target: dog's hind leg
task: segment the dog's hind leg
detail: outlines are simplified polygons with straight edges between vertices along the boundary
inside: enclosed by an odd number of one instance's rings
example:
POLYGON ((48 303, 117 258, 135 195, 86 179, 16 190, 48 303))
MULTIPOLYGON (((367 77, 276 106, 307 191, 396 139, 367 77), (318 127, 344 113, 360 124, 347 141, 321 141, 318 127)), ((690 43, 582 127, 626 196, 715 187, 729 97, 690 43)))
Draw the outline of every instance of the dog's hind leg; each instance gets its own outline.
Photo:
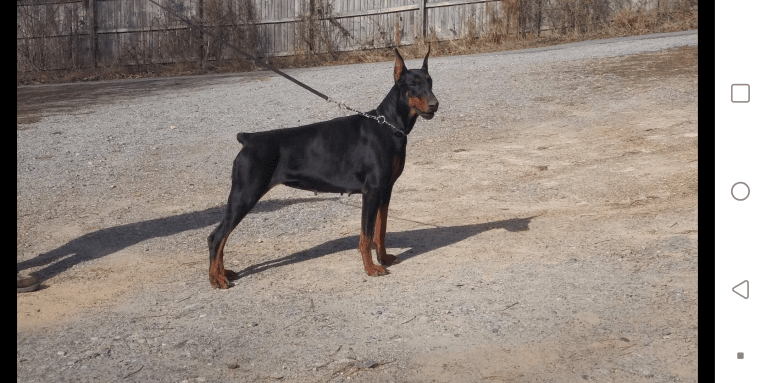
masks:
POLYGON ((211 285, 215 288, 227 289, 231 280, 236 279, 236 273, 230 270, 225 270, 223 262, 223 252, 226 241, 231 232, 252 209, 258 201, 268 190, 268 184, 271 174, 266 174, 261 167, 253 163, 252 157, 245 156, 241 153, 234 162, 232 177, 232 187, 222 221, 208 237, 208 242, 210 254, 210 262, 209 277, 211 285))

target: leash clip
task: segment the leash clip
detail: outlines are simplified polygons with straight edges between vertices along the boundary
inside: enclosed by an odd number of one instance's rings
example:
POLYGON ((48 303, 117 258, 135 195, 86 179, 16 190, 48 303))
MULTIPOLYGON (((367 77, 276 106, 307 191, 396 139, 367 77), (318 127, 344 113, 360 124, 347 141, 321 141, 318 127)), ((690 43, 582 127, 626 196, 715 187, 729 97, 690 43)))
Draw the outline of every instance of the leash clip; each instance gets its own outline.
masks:
POLYGON ((342 100, 336 100, 330 97, 328 97, 327 100, 328 102, 335 103, 339 109, 349 109, 342 100))

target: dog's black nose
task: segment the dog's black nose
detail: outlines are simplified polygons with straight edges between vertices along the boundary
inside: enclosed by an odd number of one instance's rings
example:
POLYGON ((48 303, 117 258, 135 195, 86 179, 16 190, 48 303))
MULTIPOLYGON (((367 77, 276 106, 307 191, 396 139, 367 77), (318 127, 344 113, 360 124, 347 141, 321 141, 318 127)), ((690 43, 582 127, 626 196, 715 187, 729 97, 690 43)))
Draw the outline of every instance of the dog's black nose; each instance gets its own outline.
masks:
POLYGON ((429 100, 428 105, 429 109, 435 112, 438 108, 439 104, 438 100, 435 97, 431 100, 429 100))

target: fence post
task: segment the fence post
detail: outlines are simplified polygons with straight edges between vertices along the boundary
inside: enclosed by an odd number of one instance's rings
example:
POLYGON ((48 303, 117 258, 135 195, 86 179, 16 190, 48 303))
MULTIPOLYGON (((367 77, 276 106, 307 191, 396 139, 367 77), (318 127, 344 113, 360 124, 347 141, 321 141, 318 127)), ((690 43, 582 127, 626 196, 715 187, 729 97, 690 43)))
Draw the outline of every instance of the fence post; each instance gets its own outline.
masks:
POLYGON ((315 21, 318 25, 319 21, 316 15, 316 5, 315 0, 309 0, 309 15, 307 24, 309 36, 309 42, 308 40, 309 48, 309 52, 314 54, 315 46, 314 42, 315 36, 315 30, 314 32, 315 25, 315 21))
POLYGON ((98 26, 97 21, 97 13, 96 0, 88 0, 91 27, 90 30, 91 40, 91 44, 93 59, 93 68, 97 68, 98 62, 97 57, 98 51, 97 30, 98 26))
POLYGON ((424 41, 426 40, 427 36, 427 11, 426 4, 427 0, 421 0, 421 12, 422 18, 421 23, 422 21, 422 34, 424 41))
MULTIPOLYGON (((204 37, 203 31, 197 31, 198 49, 198 53, 199 67, 200 71, 204 71, 205 67, 204 37)), ((198 0, 197 5, 197 15, 200 25, 204 27, 204 5, 203 0, 198 0)))
POLYGON ((69 18, 70 19, 69 26, 70 35, 71 59, 71 64, 70 64, 72 68, 77 68, 77 61, 79 48, 78 44, 79 40, 79 36, 78 20, 77 11, 80 6, 81 5, 76 3, 69 9, 70 13, 69 18))
POLYGON ((537 3, 535 19, 537 36, 538 38, 540 37, 541 29, 542 14, 543 2, 542 0, 538 0, 537 3))
POLYGON ((524 0, 519 0, 519 11, 518 20, 519 30, 518 32, 522 39, 525 39, 525 32, 524 11, 524 0))

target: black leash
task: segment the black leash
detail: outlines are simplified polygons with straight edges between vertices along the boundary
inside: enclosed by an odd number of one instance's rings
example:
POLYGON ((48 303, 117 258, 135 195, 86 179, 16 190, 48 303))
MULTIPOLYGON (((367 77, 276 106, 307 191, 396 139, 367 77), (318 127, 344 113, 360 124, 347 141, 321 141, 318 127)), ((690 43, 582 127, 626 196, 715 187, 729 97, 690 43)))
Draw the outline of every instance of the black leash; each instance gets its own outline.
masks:
POLYGON ((161 5, 157 2, 153 0, 148 0, 152 3, 156 5, 178 19, 204 34, 208 35, 216 41, 223 44, 238 53, 248 58, 257 64, 270 70, 280 75, 323 99, 329 102, 336 103, 339 107, 375 120, 379 123, 384 123, 388 125, 396 131, 406 136, 405 132, 385 120, 384 116, 372 116, 363 112, 354 109, 346 105, 341 101, 334 100, 320 92, 303 83, 237 47, 214 34, 207 31, 201 26, 161 5))

